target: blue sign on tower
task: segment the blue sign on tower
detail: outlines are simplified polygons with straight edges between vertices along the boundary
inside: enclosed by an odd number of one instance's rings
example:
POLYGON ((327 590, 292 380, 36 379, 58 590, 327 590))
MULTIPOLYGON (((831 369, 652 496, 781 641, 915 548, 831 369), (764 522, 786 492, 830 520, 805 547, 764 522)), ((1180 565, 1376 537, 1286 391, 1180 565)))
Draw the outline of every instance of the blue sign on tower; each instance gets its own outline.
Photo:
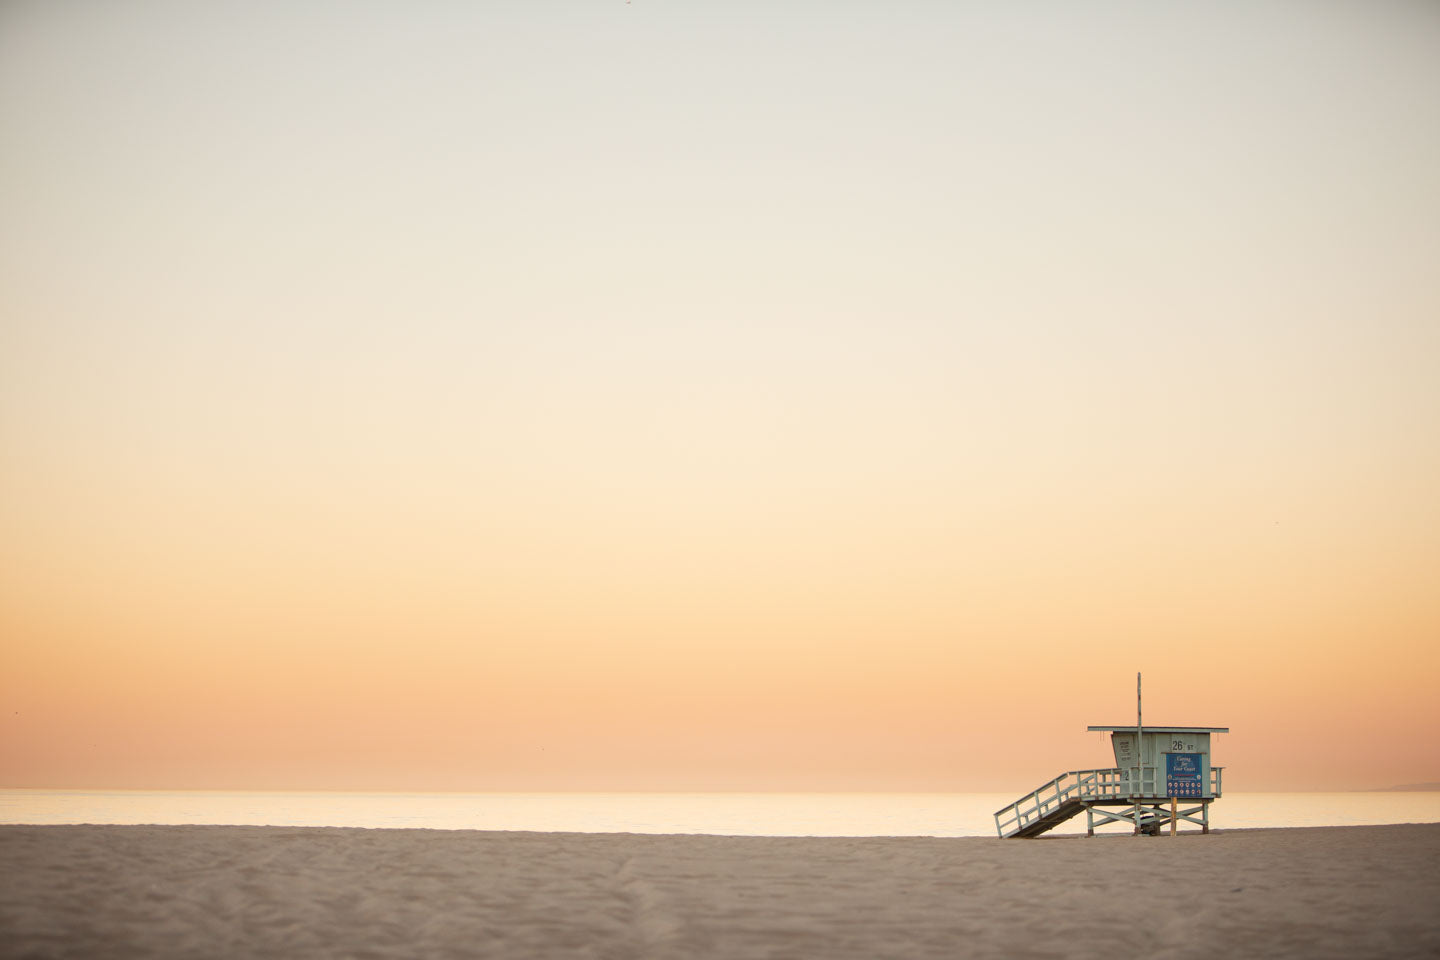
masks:
POLYGON ((1201 755, 1197 753, 1167 754, 1166 770, 1168 795, 1175 797, 1199 797, 1203 795, 1201 755))

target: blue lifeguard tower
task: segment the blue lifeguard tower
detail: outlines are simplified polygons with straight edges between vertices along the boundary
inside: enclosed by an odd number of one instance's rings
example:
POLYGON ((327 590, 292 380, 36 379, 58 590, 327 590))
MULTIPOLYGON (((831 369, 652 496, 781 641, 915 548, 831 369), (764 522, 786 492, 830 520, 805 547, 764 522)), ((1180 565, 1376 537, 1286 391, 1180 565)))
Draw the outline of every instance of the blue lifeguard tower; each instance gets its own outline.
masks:
POLYGON ((1208 806, 1222 795, 1222 768, 1211 764, 1212 735, 1230 732, 1228 727, 1174 726, 1144 726, 1140 703, 1140 677, 1137 673, 1137 724, 1128 726, 1093 725, 1086 730, 1109 733, 1116 763, 1115 767, 1068 771, 994 813, 999 837, 1036 837, 1084 811, 1087 822, 1087 836, 1093 836, 1097 825, 1115 822, 1129 824, 1135 834, 1157 834, 1168 824, 1172 836, 1181 821, 1201 827, 1201 833, 1209 833, 1208 806))

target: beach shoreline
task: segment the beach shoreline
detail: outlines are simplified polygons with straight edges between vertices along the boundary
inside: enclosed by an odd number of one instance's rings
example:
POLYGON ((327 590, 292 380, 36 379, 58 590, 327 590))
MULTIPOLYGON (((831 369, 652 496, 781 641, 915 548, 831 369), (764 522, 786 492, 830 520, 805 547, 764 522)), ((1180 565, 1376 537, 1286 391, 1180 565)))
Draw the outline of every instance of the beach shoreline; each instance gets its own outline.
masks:
POLYGON ((0 825, 0 957, 356 956, 551 957, 972 957, 1432 956, 1439 952, 1440 823, 1375 826, 1224 830, 1148 838, 1117 835, 1020 840, 908 837, 743 837, 688 834, 580 834, 343 827, 0 825))

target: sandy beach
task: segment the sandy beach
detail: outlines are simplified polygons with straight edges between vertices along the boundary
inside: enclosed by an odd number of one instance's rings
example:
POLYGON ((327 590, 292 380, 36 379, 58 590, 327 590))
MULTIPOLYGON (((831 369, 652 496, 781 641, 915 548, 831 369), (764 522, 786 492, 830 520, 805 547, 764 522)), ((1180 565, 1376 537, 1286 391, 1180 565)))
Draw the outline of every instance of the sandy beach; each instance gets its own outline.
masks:
POLYGON ((1440 950, 1440 824, 1233 831, 1154 838, 1118 836, 1011 841, 983 838, 767 838, 216 826, 3 826, 0 833, 0 957, 710 957, 879 958, 922 957, 1431 957, 1440 950))

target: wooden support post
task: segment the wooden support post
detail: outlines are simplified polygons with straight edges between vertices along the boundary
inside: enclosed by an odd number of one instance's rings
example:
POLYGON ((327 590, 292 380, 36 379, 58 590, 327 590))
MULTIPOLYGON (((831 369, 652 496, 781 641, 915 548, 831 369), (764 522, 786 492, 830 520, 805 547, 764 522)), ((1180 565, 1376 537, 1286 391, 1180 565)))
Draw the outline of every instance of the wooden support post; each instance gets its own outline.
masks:
POLYGON ((1087 837, 1094 837, 1094 818, 1093 807, 1089 805, 1086 806, 1087 824, 1087 837))
POLYGON ((1178 806, 1176 797, 1172 795, 1170 799, 1171 806, 1170 815, 1170 836, 1174 837, 1177 832, 1177 822, 1178 806))
POLYGON ((1141 805, 1139 799, 1135 799, 1133 807, 1134 827, 1134 835, 1139 836, 1141 833, 1141 805))
POLYGON ((1207 800, 1202 802, 1202 834, 1209 834, 1208 809, 1210 802, 1207 800))

